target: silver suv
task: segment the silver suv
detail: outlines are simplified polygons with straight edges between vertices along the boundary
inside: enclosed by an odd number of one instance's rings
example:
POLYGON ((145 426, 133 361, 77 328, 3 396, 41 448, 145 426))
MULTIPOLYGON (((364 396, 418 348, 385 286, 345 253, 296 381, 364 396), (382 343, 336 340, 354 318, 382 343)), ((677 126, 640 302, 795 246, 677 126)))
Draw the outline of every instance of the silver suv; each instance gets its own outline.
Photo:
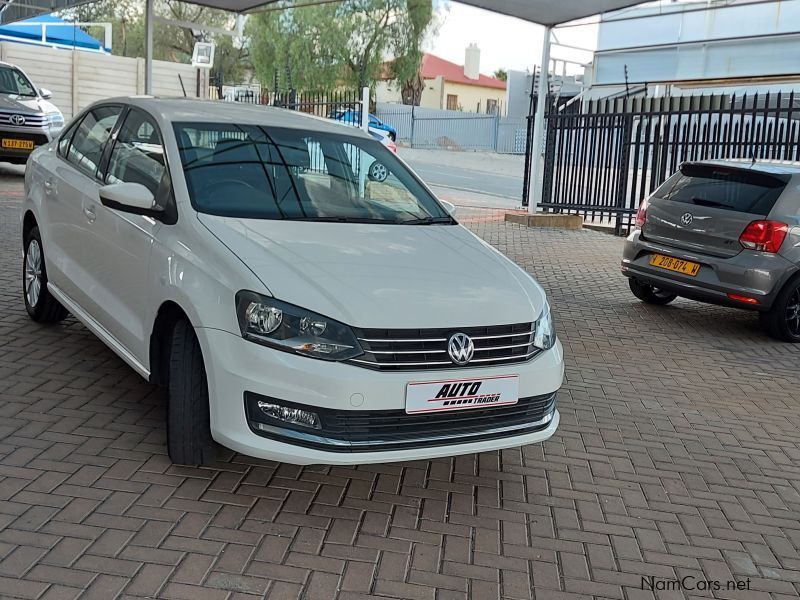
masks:
POLYGON ((636 218, 636 229, 626 240, 621 267, 635 296, 646 303, 665 305, 679 296, 710 303, 758 311, 762 327, 773 337, 789 342, 800 343, 800 165, 795 163, 736 161, 687 162, 642 204, 636 218))
POLYGON ((64 127, 64 117, 57 107, 47 100, 53 95, 47 89, 37 89, 23 71, 14 65, 0 62, 0 161, 24 164, 34 148, 49 143, 64 127))

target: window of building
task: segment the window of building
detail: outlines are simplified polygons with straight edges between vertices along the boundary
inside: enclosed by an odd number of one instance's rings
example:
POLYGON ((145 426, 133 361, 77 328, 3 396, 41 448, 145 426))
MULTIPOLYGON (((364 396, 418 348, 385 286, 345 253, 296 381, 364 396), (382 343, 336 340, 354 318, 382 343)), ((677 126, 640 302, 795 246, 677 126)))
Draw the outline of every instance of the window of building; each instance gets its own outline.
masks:
POLYGON ((447 94, 446 107, 449 110, 458 110, 458 96, 454 94, 447 94))

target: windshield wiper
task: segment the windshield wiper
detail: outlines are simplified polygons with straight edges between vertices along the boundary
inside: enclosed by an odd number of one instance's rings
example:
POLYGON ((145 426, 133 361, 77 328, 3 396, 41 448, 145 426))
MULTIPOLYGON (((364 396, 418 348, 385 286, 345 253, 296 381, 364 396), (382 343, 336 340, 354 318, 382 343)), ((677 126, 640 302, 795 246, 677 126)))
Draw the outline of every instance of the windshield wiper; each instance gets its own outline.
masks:
POLYGON ((397 222, 400 224, 409 225, 423 225, 446 224, 455 224, 455 220, 449 216, 443 217, 428 217, 406 220, 397 222))
POLYGON ((324 222, 353 223, 367 223, 394 224, 396 221, 384 219, 374 218, 351 217, 337 216, 328 216, 326 217, 289 217, 284 220, 291 221, 324 222))

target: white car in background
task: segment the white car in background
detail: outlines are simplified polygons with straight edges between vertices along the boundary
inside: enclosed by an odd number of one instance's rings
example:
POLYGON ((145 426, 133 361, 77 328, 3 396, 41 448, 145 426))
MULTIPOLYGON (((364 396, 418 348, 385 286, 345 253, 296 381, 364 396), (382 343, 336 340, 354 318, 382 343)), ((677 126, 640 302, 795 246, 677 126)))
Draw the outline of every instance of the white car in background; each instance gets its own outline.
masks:
POLYGON ((96 103, 78 116, 57 140, 33 152, 26 174, 22 226, 24 245, 24 303, 32 319, 51 324, 72 313, 144 378, 168 390, 167 435, 169 456, 177 463, 204 464, 213 459, 217 442, 247 455, 293 463, 351 464, 410 460, 486 451, 543 441, 555 433, 560 419, 554 402, 565 370, 545 292, 528 274, 459 224, 416 176, 386 148, 361 131, 286 110, 233 104, 146 98, 118 98, 96 103), (387 173, 379 180, 364 172, 381 163, 387 173))

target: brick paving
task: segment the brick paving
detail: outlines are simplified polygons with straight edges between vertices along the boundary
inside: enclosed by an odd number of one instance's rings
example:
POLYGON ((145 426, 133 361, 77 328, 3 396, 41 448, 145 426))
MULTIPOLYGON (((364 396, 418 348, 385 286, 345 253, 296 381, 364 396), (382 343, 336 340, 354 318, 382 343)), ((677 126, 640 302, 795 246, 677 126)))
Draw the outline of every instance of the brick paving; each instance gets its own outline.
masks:
POLYGON ((800 350, 762 337, 753 315, 681 301, 662 309, 635 302, 618 270, 621 241, 603 233, 530 230, 497 220, 497 213, 463 212, 466 224, 535 275, 548 290, 567 357, 567 382, 558 399, 562 418, 559 433, 543 445, 434 461, 346 468, 323 466, 299 467, 255 460, 228 452, 212 470, 172 466, 165 455, 164 403, 154 388, 146 384, 74 319, 47 329, 27 320, 20 296, 20 245, 17 222, 22 180, 0 174, 0 588, 1 598, 130 598, 211 599, 286 598, 354 600, 371 597, 442 600, 503 598, 547 600, 608 599, 797 598, 800 587, 800 350), (750 591, 642 590, 642 576, 659 578, 750 582, 750 591))

